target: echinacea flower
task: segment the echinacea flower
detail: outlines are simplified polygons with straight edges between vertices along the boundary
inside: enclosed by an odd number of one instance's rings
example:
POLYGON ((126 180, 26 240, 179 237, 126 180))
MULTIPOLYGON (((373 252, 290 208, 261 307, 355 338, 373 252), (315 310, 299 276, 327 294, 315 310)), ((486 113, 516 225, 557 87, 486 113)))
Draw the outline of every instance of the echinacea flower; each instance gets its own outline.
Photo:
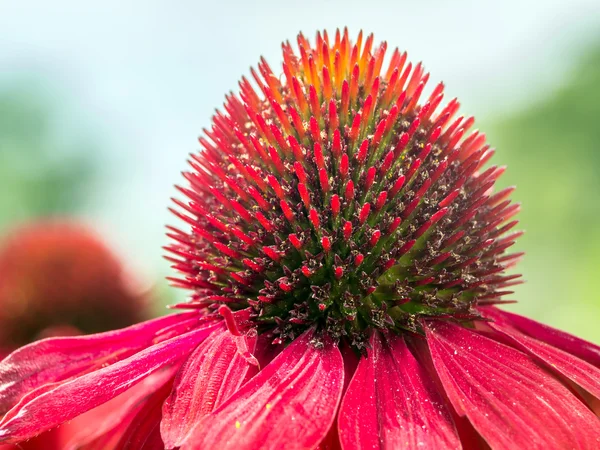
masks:
POLYGON ((187 231, 171 228, 170 258, 183 277, 172 281, 194 292, 189 302, 175 307, 189 310, 113 332, 84 337, 48 339, 18 350, 0 364, 0 412, 7 412, 0 424, 0 440, 17 443, 96 407, 154 375, 158 380, 147 385, 147 395, 94 437, 94 448, 269 449, 475 448, 592 449, 600 447, 600 425, 595 404, 600 395, 600 347, 498 308, 519 276, 505 273, 522 255, 506 253, 519 233, 511 231, 519 207, 508 200, 512 188, 493 193, 494 183, 505 169, 486 165, 493 153, 480 132, 467 133, 474 119, 456 116, 459 105, 455 99, 442 108, 443 84, 438 85, 421 101, 428 76, 421 65, 408 64, 406 54, 394 50, 384 71, 385 43, 373 48, 373 35, 352 44, 346 31, 331 38, 319 33, 313 46, 300 34, 296 54, 288 42, 283 45, 283 75, 279 78, 263 59, 252 73, 254 84, 242 78, 240 95, 228 95, 224 111, 216 113, 212 126, 200 140, 203 150, 191 157, 188 186, 179 189, 189 200, 177 202, 176 214, 187 223, 187 231))
POLYGON ((16 227, 0 239, 0 347, 15 349, 38 338, 68 334, 93 333, 124 327, 144 319, 145 298, 136 287, 118 259, 91 229, 71 219, 46 219, 16 227))

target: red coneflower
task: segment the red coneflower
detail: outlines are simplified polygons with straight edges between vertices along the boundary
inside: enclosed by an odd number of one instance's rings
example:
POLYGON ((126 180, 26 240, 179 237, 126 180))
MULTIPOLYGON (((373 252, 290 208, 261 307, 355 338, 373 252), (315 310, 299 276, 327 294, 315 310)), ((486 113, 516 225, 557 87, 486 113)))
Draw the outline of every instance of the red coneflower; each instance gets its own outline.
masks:
POLYGON ((82 224, 67 219, 38 221, 17 227, 0 239, 0 346, 14 349, 41 337, 78 333, 94 333, 127 326, 144 319, 144 297, 136 289, 118 260, 95 233, 82 224))
POLYGON ((455 99, 442 108, 443 84, 436 86, 427 99, 421 100, 428 76, 421 65, 408 64, 406 54, 394 50, 387 69, 382 70, 387 44, 373 47, 373 35, 352 44, 345 30, 330 40, 326 33, 318 34, 314 47, 300 34, 298 55, 287 42, 283 46, 283 78, 278 78, 263 59, 252 74, 259 91, 243 78, 239 97, 232 94, 200 141, 204 150, 192 156, 185 202, 177 200, 176 214, 188 224, 190 232, 171 228, 170 258, 184 277, 173 282, 194 292, 189 302, 175 307, 189 311, 96 336, 45 340, 12 353, 0 366, 0 411, 8 411, 0 424, 0 440, 19 442, 106 402, 152 374, 163 377, 147 388, 147 397, 123 413, 118 425, 98 433, 94 448, 271 449, 340 448, 599 448, 600 423, 593 407, 600 394, 600 347, 495 307, 519 278, 505 273, 521 256, 505 253, 519 233, 511 232, 518 207, 507 199, 513 189, 492 193, 493 185, 504 169, 484 166, 493 154, 478 131, 466 134, 474 119, 456 116, 459 104, 455 99))

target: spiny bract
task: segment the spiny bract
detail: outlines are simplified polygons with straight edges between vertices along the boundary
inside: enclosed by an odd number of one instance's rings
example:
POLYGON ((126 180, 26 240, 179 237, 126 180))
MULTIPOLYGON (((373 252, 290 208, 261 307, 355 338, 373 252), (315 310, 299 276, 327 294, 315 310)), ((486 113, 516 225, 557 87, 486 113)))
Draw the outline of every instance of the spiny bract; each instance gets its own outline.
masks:
POLYGON ((493 153, 478 130, 466 135, 474 118, 455 117, 460 104, 454 98, 441 110, 444 84, 437 84, 425 102, 420 102, 428 77, 422 65, 407 63, 407 53, 394 50, 386 70, 382 70, 387 43, 373 48, 373 34, 363 40, 362 31, 354 44, 339 29, 332 42, 326 33, 318 33, 313 47, 303 35, 298 36, 299 55, 294 52, 289 42, 283 44, 283 77, 277 77, 263 58, 252 75, 260 93, 243 77, 239 95, 227 95, 224 113, 216 112, 212 126, 200 140, 203 150, 190 158, 191 171, 184 174, 191 187, 178 189, 190 199, 186 202, 175 200, 179 208, 173 211, 192 227, 189 233, 170 227, 170 235, 176 242, 168 247, 175 266, 186 278, 171 280, 177 285, 195 290, 192 300, 181 307, 215 309, 224 304, 235 311, 250 306, 255 313, 251 320, 261 333, 270 333, 276 343, 290 340, 311 325, 360 349, 372 328, 421 332, 420 319, 430 317, 469 320, 480 316, 473 306, 500 302, 506 286, 517 283, 516 276, 502 274, 521 255, 504 253, 519 233, 506 234, 518 222, 510 220, 520 207, 507 199, 512 187, 492 195, 493 184, 505 169, 497 167, 483 168, 493 153))

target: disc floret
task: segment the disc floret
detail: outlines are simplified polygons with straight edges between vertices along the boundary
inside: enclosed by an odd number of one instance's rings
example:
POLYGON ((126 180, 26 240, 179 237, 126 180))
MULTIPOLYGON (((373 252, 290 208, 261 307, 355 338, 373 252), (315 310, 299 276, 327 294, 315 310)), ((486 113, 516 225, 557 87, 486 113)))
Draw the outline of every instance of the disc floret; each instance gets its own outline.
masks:
POLYGON ((252 321, 260 332, 271 334, 276 343, 292 339, 311 325, 360 349, 372 328, 420 332, 420 319, 449 317, 467 321, 478 317, 475 305, 501 302, 504 287, 517 283, 517 276, 504 276, 505 269, 516 262, 520 254, 504 254, 519 233, 507 234, 518 222, 510 220, 520 207, 507 200, 512 188, 492 194, 493 184, 505 169, 500 167, 483 168, 494 152, 485 142, 485 135, 475 130, 467 135, 474 122, 472 117, 456 117, 460 103, 454 98, 441 110, 444 84, 437 85, 426 100, 420 102, 429 76, 421 64, 407 63, 407 53, 394 50, 386 71, 382 70, 387 47, 385 42, 373 48, 373 34, 352 44, 345 29, 331 41, 326 33, 318 33, 314 47, 300 34, 297 55, 289 42, 283 44, 283 77, 277 77, 263 58, 252 73, 258 92, 246 78, 242 78, 239 95, 227 95, 224 111, 215 113, 212 126, 200 140, 203 150, 189 159, 192 170, 183 174, 191 187, 178 189, 189 198, 187 202, 176 200, 176 214, 191 226, 191 232, 170 227, 172 262, 185 276, 172 282, 195 292, 187 306, 215 309, 224 304, 234 310, 250 307, 254 312, 252 321))

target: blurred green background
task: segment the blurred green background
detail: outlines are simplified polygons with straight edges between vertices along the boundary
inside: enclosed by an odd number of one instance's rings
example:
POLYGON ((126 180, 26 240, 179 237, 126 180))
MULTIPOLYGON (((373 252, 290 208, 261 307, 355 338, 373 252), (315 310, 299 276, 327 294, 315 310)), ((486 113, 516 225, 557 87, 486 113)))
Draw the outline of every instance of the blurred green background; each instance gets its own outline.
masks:
POLYGON ((528 253, 517 270, 523 273, 527 282, 518 288, 516 298, 520 301, 515 310, 587 337, 596 342, 600 341, 600 330, 597 324, 600 317, 600 298, 596 284, 600 269, 600 124, 600 39, 575 52, 581 53, 564 81, 555 89, 514 111, 491 117, 484 125, 491 143, 498 148, 496 161, 509 166, 501 181, 501 185, 517 185, 515 198, 523 203, 519 218, 526 233, 518 242, 517 248, 528 253))
POLYGON ((224 96, 263 54, 275 68, 280 63, 279 44, 301 30, 311 37, 316 29, 348 26, 353 34, 361 28, 409 52, 412 61, 423 60, 434 81, 445 80, 448 95, 461 99, 463 113, 475 115, 497 152, 493 163, 509 166, 500 184, 518 186, 514 198, 522 202, 521 227, 527 231, 517 246, 528 253, 518 268, 528 282, 516 288, 512 309, 600 343, 600 298, 596 292, 596 276, 600 271, 600 63, 600 3, 596 0, 532 1, 480 2, 470 1, 307 1, 291 4, 276 1, 168 2, 159 0, 82 4, 73 0, 0 2, 0 234, 30 219, 52 215, 71 215, 98 229, 128 266, 139 272, 156 292, 155 314, 164 313, 164 305, 183 298, 185 293, 167 287, 164 276, 170 272, 159 248, 166 243, 163 224, 175 222, 166 210, 188 153, 198 149, 195 140, 224 96))

